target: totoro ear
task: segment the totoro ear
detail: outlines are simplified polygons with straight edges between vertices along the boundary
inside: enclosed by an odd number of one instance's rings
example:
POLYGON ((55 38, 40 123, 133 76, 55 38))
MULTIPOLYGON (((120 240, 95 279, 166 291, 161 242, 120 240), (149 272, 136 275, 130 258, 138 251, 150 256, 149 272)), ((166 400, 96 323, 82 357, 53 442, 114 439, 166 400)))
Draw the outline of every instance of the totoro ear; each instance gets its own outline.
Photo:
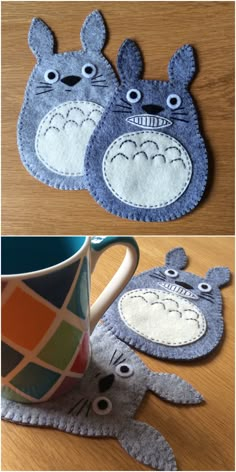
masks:
POLYGON ((38 18, 33 18, 29 31, 28 38, 28 43, 33 53, 36 57, 38 61, 44 57, 49 56, 53 54, 54 44, 55 44, 54 37, 52 32, 45 22, 38 18))
POLYGON ((207 271, 206 277, 207 281, 208 281, 220 287, 226 284, 230 281, 231 275, 229 268, 225 267, 214 267, 207 271))
POLYGON ((136 42, 130 39, 126 39, 122 44, 119 50, 117 60, 117 66, 119 74, 121 81, 133 81, 141 78, 143 70, 143 61, 141 52, 136 42))
POLYGON ((94 10, 90 15, 88 15, 83 24, 80 35, 82 46, 83 44, 83 49, 88 51, 90 50, 96 52, 100 52, 103 48, 105 44, 106 40, 106 28, 104 20, 101 14, 98 10, 94 10))
POLYGON ((183 248, 182 247, 178 247, 169 251, 166 255, 165 264, 178 269, 183 269, 186 267, 188 260, 185 252, 183 248))
POLYGON ((173 83, 178 83, 182 84, 186 86, 191 82, 195 74, 196 70, 196 65, 195 61, 193 48, 189 45, 185 45, 177 50, 173 57, 171 59, 168 66, 169 80, 173 83))

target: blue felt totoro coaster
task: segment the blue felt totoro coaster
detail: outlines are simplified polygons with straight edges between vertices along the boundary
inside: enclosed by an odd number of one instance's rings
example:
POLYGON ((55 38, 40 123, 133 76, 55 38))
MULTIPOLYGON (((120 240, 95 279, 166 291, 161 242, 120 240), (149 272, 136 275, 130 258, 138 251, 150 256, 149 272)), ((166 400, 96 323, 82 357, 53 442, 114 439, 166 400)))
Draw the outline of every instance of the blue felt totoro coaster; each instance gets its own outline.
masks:
MULTIPOLYGON (((35 404, 24 404, 2 399, 2 419, 25 425, 54 428, 65 432, 83 436, 96 436, 117 438, 121 446, 133 457, 138 461, 155 469, 164 470, 177 470, 174 454, 170 446, 158 430, 147 424, 134 419, 135 414, 145 395, 148 390, 162 399, 175 404, 197 404, 203 401, 202 396, 189 384, 179 377, 173 374, 157 373, 150 371, 130 348, 115 337, 100 323, 96 328, 91 338, 92 348, 92 358, 87 372, 74 390, 67 394, 53 401, 35 404)), ((191 417, 191 409, 188 413, 191 417)))
POLYGON ((117 65, 121 82, 94 133, 87 148, 85 160, 86 175, 90 192, 97 202, 111 213, 133 220, 148 221, 164 221, 173 220, 193 210, 201 199, 206 185, 208 166, 205 144, 200 133, 197 112, 192 98, 188 89, 196 71, 193 48, 188 45, 181 47, 174 55, 169 63, 169 81, 141 80, 143 65, 141 54, 137 44, 127 39, 121 46, 118 56, 117 65))
POLYGON ((54 54, 55 43, 53 34, 47 25, 38 18, 33 19, 29 33, 29 45, 37 59, 37 63, 29 79, 26 89, 24 101, 18 123, 18 146, 23 164, 33 176, 50 186, 61 189, 81 189, 86 187, 84 176, 84 161, 85 151, 90 138, 100 119, 107 104, 117 85, 117 80, 113 69, 111 65, 102 53, 106 38, 106 28, 101 14, 97 11, 93 11, 86 19, 81 30, 82 49, 77 51, 54 54))
POLYGON ((164 266, 153 268, 132 278, 121 294, 103 316, 103 320, 107 328, 120 339, 130 345, 146 353, 158 358, 176 360, 192 360, 208 355, 220 342, 223 334, 224 324, 222 310, 222 300, 220 287, 230 281, 230 270, 225 267, 216 267, 209 269, 205 277, 195 275, 184 270, 187 263, 187 258, 183 248, 175 248, 167 253, 164 266))

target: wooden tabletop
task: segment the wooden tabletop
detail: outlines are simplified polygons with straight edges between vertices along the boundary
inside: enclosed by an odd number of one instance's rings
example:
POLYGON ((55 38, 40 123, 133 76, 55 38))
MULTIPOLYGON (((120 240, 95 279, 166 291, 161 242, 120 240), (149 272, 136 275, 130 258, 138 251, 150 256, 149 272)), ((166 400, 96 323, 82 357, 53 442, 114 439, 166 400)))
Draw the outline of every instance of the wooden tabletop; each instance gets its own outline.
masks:
POLYGON ((63 2, 10 2, 2 2, 2 84, 3 88, 2 107, 2 234, 175 234, 234 234, 234 45, 234 2, 63 2), (209 154, 209 182, 203 202, 191 213, 173 222, 165 223, 140 223, 122 219, 108 213, 94 201, 87 191, 61 191, 50 188, 30 176, 21 163, 16 143, 16 125, 23 99, 25 86, 36 60, 27 46, 27 36, 32 17, 39 16, 48 23, 58 38, 59 51, 73 50, 80 48, 79 32, 86 15, 97 8, 104 14, 110 34, 105 53, 115 66, 118 48, 126 37, 136 39, 141 46, 145 60, 145 78, 167 80, 167 67, 169 59, 181 45, 188 43, 194 45, 198 58, 199 72, 190 88, 198 106, 209 154))
MULTIPOLYGON (((179 470, 207 471, 234 470, 234 297, 233 280, 229 285, 222 289, 224 308, 225 334, 224 339, 219 349, 204 360, 187 363, 177 363, 160 361, 141 354, 140 356, 146 364, 155 371, 175 373, 191 383, 205 397, 205 403, 199 406, 179 407, 162 401, 151 393, 147 394, 136 415, 136 419, 146 422, 158 429, 171 445, 175 453, 179 470)), ((135 461, 123 450, 116 440, 83 438, 53 430, 21 426, 2 422, 2 470, 148 470, 148 468, 135 461)), ((234 270, 234 238, 230 237, 189 238, 185 237, 153 238, 138 237, 137 240, 140 247, 141 257, 137 273, 163 264, 165 253, 171 248, 183 245, 189 257, 188 271, 204 276, 210 267, 222 265, 234 270)), ((95 300, 122 260, 123 250, 117 246, 108 250, 100 260, 92 278, 92 299, 95 300)))

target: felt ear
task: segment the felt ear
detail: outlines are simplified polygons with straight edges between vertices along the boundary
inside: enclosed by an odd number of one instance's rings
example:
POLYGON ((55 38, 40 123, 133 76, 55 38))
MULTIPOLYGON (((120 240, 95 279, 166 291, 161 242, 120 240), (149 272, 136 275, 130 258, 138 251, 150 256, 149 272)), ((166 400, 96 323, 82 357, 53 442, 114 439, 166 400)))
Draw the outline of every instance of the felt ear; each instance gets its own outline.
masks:
POLYGON ((225 267, 215 267, 207 271, 206 278, 208 281, 213 283, 220 287, 228 283, 230 280, 231 275, 230 272, 229 268, 225 267))
POLYGON ((196 390, 188 383, 181 378, 175 375, 176 374, 158 373, 150 372, 148 379, 148 388, 157 395, 161 398, 173 403, 182 404, 197 404, 203 402, 203 398, 200 393, 196 390))
POLYGON ((140 78, 143 70, 143 62, 141 52, 137 44, 132 40, 126 39, 122 44, 119 50, 117 60, 117 66, 119 74, 122 81, 132 81, 136 80, 140 78))
POLYGON ((87 16, 81 29, 80 38, 81 36, 81 42, 85 50, 90 51, 88 50, 99 52, 103 49, 106 39, 106 29, 105 24, 103 18, 101 14, 98 10, 94 10, 91 14, 87 16))
POLYGON ((30 47, 34 55, 36 56, 37 60, 39 60, 44 57, 49 56, 53 54, 54 44, 54 37, 52 32, 48 26, 41 19, 37 18, 33 18, 30 28, 28 38, 29 47, 30 47))
POLYGON ((183 269, 186 267, 188 259, 184 250, 182 247, 178 247, 169 251, 166 255, 166 259, 165 261, 166 265, 177 268, 178 269, 183 269))
POLYGON ((193 48, 189 45, 185 45, 177 50, 173 57, 171 59, 169 63, 168 69, 169 77, 170 81, 174 83, 180 83, 186 86, 191 82, 194 76, 196 71, 196 67, 193 48))
POLYGON ((145 423, 130 419, 125 425, 125 427, 118 433, 117 438, 121 445, 128 453, 132 457, 138 461, 156 470, 169 471, 176 471, 177 467, 173 451, 163 436, 157 430, 145 423))

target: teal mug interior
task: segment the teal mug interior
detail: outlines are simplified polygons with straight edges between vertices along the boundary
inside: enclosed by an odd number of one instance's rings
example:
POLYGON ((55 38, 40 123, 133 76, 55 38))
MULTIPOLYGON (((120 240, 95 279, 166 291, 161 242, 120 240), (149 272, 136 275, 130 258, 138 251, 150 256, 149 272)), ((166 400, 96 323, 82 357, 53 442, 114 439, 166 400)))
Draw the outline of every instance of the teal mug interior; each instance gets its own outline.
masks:
POLYGON ((68 259, 81 249, 85 242, 86 237, 14 237, 10 236, 1 238, 1 250, 2 268, 1 272, 3 276, 6 275, 20 274, 29 272, 33 272, 51 267, 60 263, 68 259))

